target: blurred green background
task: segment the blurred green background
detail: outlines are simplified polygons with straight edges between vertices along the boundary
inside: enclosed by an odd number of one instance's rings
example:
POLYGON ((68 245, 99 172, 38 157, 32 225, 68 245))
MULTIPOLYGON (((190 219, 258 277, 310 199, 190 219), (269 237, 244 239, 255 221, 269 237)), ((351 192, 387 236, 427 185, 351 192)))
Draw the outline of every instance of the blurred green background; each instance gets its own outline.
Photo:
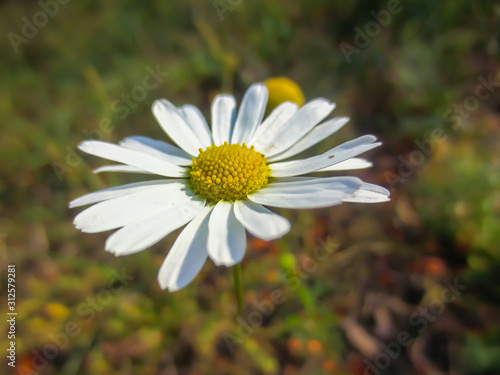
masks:
POLYGON ((7 309, 7 264, 17 265, 16 369, 7 366, 7 325, 1 324, 2 373, 15 374, 445 374, 500 374, 500 146, 499 2, 486 0, 340 1, 325 0, 105 1, 5 1, 0 1, 0 114, 0 193, 1 199, 0 238, 2 315, 7 309), (249 84, 279 75, 298 82, 308 100, 322 96, 338 103, 335 115, 351 116, 350 124, 306 155, 312 155, 361 134, 376 134, 384 145, 366 155, 375 166, 353 174, 391 189, 392 201, 376 205, 348 204, 327 209, 279 212, 292 221, 292 232, 275 243, 250 239, 243 268, 246 307, 236 323, 231 271, 208 262, 194 282, 180 292, 161 292, 155 276, 176 235, 172 235, 149 250, 119 259, 103 251, 106 234, 82 234, 71 225, 77 210, 68 210, 68 201, 97 189, 140 180, 142 176, 112 174, 92 175, 93 168, 107 163, 76 152, 76 144, 87 138, 100 138, 113 143, 133 134, 167 139, 149 111, 153 100, 164 97, 179 105, 192 102, 208 117, 211 97, 223 90, 241 98, 249 84), (149 90, 137 89, 151 70, 159 70, 157 86, 149 90), (450 291, 449 282, 461 288, 450 291), (279 303, 268 302, 279 294, 279 303))

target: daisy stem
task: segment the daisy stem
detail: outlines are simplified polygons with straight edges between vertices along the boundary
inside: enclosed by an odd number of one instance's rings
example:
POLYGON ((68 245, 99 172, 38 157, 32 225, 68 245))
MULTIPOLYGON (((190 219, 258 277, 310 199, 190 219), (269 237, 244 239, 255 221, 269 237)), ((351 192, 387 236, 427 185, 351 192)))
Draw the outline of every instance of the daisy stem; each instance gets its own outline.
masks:
POLYGON ((234 287, 237 303, 237 312, 234 318, 236 319, 240 315, 243 308, 243 290, 241 280, 241 264, 239 263, 233 266, 233 271, 234 287))

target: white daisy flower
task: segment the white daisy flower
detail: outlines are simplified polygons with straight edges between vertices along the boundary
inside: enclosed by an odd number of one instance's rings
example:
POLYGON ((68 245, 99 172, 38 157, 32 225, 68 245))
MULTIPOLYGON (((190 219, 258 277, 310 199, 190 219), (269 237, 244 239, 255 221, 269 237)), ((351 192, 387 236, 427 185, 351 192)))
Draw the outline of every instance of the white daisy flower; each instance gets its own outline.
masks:
POLYGON ((323 154, 301 160, 283 161, 309 148, 335 132, 348 122, 346 117, 333 118, 321 123, 335 108, 335 104, 323 98, 312 100, 299 109, 296 104, 286 102, 280 105, 262 122, 268 97, 266 85, 254 84, 247 90, 237 114, 235 98, 230 95, 217 95, 212 104, 212 132, 200 111, 192 105, 176 106, 164 99, 154 102, 152 110, 161 127, 179 147, 161 141, 134 135, 116 145, 99 141, 85 141, 78 146, 82 151, 122 164, 100 167, 93 172, 111 171, 144 173, 158 175, 159 179, 113 187, 85 195, 71 202, 70 207, 94 204, 76 216, 73 224, 83 232, 92 233, 118 229, 107 238, 105 250, 118 256, 133 254, 150 247, 175 230, 187 224, 176 240, 159 270, 158 281, 162 289, 176 291, 188 285, 199 272, 208 257, 217 265, 232 266, 243 260, 246 247, 246 231, 263 240, 271 240, 283 237, 290 229, 290 221, 264 207, 293 208, 316 208, 332 206, 345 202, 383 202, 389 200, 389 192, 382 187, 364 182, 356 177, 296 177, 308 173, 367 168, 371 163, 355 156, 380 145, 372 135, 366 135, 340 145, 323 154))

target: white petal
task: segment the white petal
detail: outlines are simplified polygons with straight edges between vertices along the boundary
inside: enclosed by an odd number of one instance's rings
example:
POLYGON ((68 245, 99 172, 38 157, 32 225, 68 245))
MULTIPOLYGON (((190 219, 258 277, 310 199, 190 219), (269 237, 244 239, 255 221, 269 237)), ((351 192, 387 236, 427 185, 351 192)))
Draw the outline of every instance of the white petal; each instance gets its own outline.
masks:
POLYGON ((105 246, 105 250, 118 256, 129 255, 143 250, 152 246, 169 234, 193 219, 202 210, 205 205, 205 201, 198 198, 185 196, 186 198, 170 202, 168 205, 164 205, 147 215, 139 218, 128 224, 108 237, 105 246))
POLYGON ((277 134, 280 132, 282 128, 297 111, 298 109, 298 105, 290 102, 284 102, 275 108, 271 113, 257 129, 255 133, 248 143, 249 146, 254 145, 256 150, 264 154, 275 147, 276 147, 271 139, 278 139, 277 134))
POLYGON ((142 216, 146 215, 162 206, 168 206, 177 200, 184 200, 188 198, 186 183, 181 181, 171 183, 149 188, 98 203, 86 209, 75 217, 74 222, 76 227, 84 232, 93 233, 105 231, 118 228, 124 226, 142 216))
POLYGON ((120 197, 129 194, 139 191, 148 189, 154 187, 163 185, 167 184, 178 181, 174 180, 169 180, 165 179, 163 180, 155 180, 133 183, 128 184, 109 188, 94 192, 78 198, 70 202, 69 207, 72 208, 95 203, 102 201, 120 197))
POLYGON ((160 175, 172 177, 183 177, 186 173, 186 169, 163 160, 146 154, 109 143, 98 141, 84 141, 78 147, 84 152, 110 160, 129 165, 135 167, 160 175))
POLYGON ((212 127, 213 139, 216 146, 221 145, 225 142, 230 143, 232 129, 234 125, 236 117, 236 102, 233 96, 224 94, 216 96, 212 103, 211 114, 212 112, 212 127))
POLYGON ((261 152, 267 157, 275 155, 289 148, 302 138, 306 134, 317 124, 325 118, 335 108, 335 104, 328 101, 322 98, 319 98, 307 103, 292 116, 288 122, 282 123, 280 127, 276 127, 275 133, 264 139, 259 139, 262 144, 261 152))
POLYGON ((390 192, 386 189, 377 185, 372 184, 368 183, 364 183, 360 189, 350 196, 342 200, 345 202, 372 203, 376 203, 389 201, 390 192))
POLYGON ((202 147, 198 138, 187 124, 179 110, 171 103, 165 99, 161 99, 154 102, 152 109, 154 115, 161 126, 171 139, 184 150, 193 156, 197 156, 199 153, 199 148, 202 147))
POLYGON ((179 290, 189 284, 197 275, 206 261, 207 257, 208 223, 209 217, 212 207, 207 206, 193 219, 179 235, 160 268, 158 275, 158 280, 159 284, 162 289, 167 289, 172 292, 179 290))
POLYGON ((342 203, 343 199, 357 191, 361 187, 363 183, 359 178, 353 177, 329 177, 293 182, 272 183, 267 187, 256 192, 248 196, 249 199, 259 204, 284 208, 315 208, 326 207, 342 203))
POLYGON ((367 160, 366 159, 358 158, 351 158, 337 164, 332 165, 328 167, 318 170, 318 172, 327 171, 339 171, 350 170, 363 169, 368 168, 373 166, 373 164, 367 160))
POLYGON ((231 266, 242 261, 246 248, 246 236, 244 228, 236 218, 234 213, 233 204, 228 202, 219 201, 214 208, 209 221, 208 248, 208 253, 210 257, 216 265, 220 265, 231 266))
POLYGON ((234 207, 235 216, 242 225, 253 235, 264 240, 273 240, 281 237, 289 232, 291 226, 289 221, 285 218, 274 213, 261 205, 248 200, 235 202, 234 207))
POLYGON ((163 160, 165 160, 173 164, 186 166, 192 164, 191 156, 183 150, 177 147, 162 141, 140 136, 133 136, 124 139, 120 143, 121 146, 133 150, 145 153, 163 160))
POLYGON ((212 144, 212 136, 210 130, 206 121, 204 117, 198 108, 192 105, 187 104, 181 107, 180 109, 184 118, 189 126, 200 141, 200 147, 205 148, 212 144))
POLYGON ((321 141, 337 131, 345 125, 350 119, 346 117, 341 117, 339 118, 334 118, 316 126, 300 140, 292 146, 286 150, 267 159, 269 161, 282 160, 295 155, 307 149, 321 141))
POLYGON ((264 84, 258 83, 252 85, 246 92, 243 98, 234 127, 231 139, 231 144, 241 144, 249 141, 257 128, 261 123, 264 115, 268 98, 268 92, 267 88, 264 84))
POLYGON ((275 163, 269 165, 271 169, 271 175, 274 177, 283 177, 300 175, 317 171, 326 167, 336 164, 365 152, 380 145, 382 143, 373 143, 376 139, 374 136, 366 135, 344 143, 341 145, 336 147, 321 155, 301 160, 275 163))
POLYGON ((303 181, 301 182, 308 181, 306 182, 313 181, 317 181, 322 180, 326 177, 320 177, 306 176, 308 177, 303 176, 300 176, 296 177, 278 177, 274 179, 273 184, 285 182, 296 182, 303 181))
POLYGON ((142 169, 128 165, 123 165, 119 164, 121 165, 112 165, 104 166, 97 168, 93 170, 93 173, 110 172, 117 172, 132 173, 153 174, 155 174, 154 173, 146 171, 142 169))

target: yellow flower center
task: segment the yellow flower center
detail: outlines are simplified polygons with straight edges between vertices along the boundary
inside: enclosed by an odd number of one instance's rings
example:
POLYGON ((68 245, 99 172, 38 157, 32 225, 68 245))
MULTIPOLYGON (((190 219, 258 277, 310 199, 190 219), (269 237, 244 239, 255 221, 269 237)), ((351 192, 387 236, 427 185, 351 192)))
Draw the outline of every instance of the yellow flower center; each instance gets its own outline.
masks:
POLYGON ((234 201, 243 199, 249 194, 265 186, 268 182, 270 168, 266 165, 265 156, 254 150, 254 145, 249 148, 245 145, 233 144, 229 145, 226 141, 224 145, 216 146, 213 144, 205 150, 200 148, 200 153, 197 158, 193 158, 193 163, 190 170, 190 180, 194 191, 207 199, 210 203, 215 203, 221 200, 234 201))

